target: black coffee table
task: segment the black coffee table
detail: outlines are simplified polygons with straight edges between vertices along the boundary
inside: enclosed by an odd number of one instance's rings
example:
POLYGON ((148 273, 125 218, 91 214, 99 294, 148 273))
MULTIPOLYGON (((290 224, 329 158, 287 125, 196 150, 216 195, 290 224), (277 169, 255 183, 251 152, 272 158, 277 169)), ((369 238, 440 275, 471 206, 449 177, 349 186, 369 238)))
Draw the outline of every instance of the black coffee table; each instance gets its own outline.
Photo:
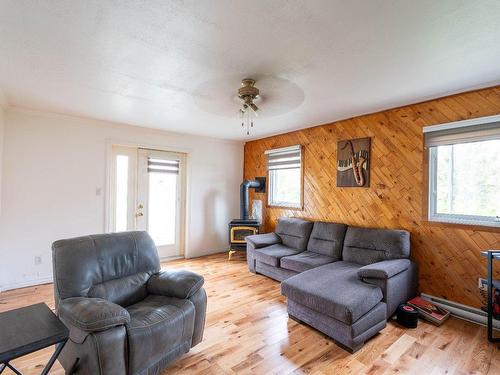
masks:
POLYGON ((45 375, 49 372, 68 339, 69 332, 65 326, 49 308, 46 304, 42 303, 0 313, 0 374, 7 368, 11 369, 14 373, 20 375, 21 373, 13 366, 9 362, 14 359, 52 345, 56 345, 56 349, 41 374, 45 375))

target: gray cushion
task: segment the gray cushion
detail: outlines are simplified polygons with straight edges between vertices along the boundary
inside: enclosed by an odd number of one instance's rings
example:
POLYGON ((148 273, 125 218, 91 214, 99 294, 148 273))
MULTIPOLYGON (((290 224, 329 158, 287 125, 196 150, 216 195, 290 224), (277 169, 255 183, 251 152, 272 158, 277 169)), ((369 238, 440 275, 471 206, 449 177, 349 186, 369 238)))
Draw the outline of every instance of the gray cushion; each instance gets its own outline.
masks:
POLYGON ((124 325, 130 321, 130 316, 126 309, 114 303, 98 298, 75 297, 63 300, 59 305, 58 312, 61 319, 85 332, 95 332, 102 331, 120 325, 124 325))
POLYGON ((281 239, 273 232, 271 233, 253 235, 245 237, 246 242, 252 244, 255 250, 256 249, 280 243, 281 239))
POLYGON ((358 276, 360 279, 367 278, 388 279, 404 271, 409 268, 410 264, 410 260, 406 259, 394 259, 396 260, 391 260, 374 263, 365 266, 360 268, 358 272, 358 276))
POLYGON ((146 283, 153 272, 142 272, 121 278, 111 280, 98 284, 92 286, 88 293, 88 297, 101 298, 123 306, 127 306, 140 301, 147 296, 146 283))
POLYGON ((360 267, 355 264, 341 261, 332 263, 309 270, 292 277, 282 282, 281 287, 282 294, 294 301, 311 309, 332 317, 347 324, 352 324, 378 304, 383 298, 381 290, 376 286, 365 283, 358 279, 357 272, 360 267))
POLYGON ((308 251, 313 252, 331 257, 335 260, 342 260, 342 251, 347 225, 334 223, 322 222, 315 222, 308 242, 307 249, 308 251))
POLYGON ((255 249, 254 256, 256 260, 269 265, 276 267, 280 267, 280 259, 283 257, 298 254, 299 251, 280 244, 277 244, 256 250, 255 249))
POLYGON ((371 278, 363 277, 363 282, 378 286, 381 290, 384 296, 383 300, 387 305, 387 317, 390 317, 401 303, 404 303, 417 295, 417 277, 415 265, 410 262, 410 267, 406 270, 397 274, 390 278, 371 278))
POLYGON ((290 270, 298 272, 303 272, 310 269, 326 264, 333 262, 334 260, 333 258, 323 255, 308 251, 306 251, 298 254, 281 258, 280 267, 290 270))
MULTIPOLYGON (((62 299, 73 297, 88 297, 92 287, 112 280, 126 278, 132 275, 159 272, 160 264, 157 250, 153 241, 147 232, 135 231, 117 233, 92 235, 57 241, 52 244, 56 305, 62 299)), ((117 296, 117 300, 125 300, 127 304, 135 302, 145 296, 142 292, 147 279, 135 276, 131 279, 125 279, 123 288, 131 289, 130 295, 123 295, 123 293, 111 293, 112 289, 116 291, 118 286, 112 283, 99 288, 93 291, 93 296, 107 298, 111 295, 117 296)))
POLYGON ((307 245, 311 231, 313 226, 313 222, 307 221, 302 219, 294 218, 280 218, 277 225, 275 232, 280 238, 283 245, 302 251, 306 250, 307 245))
POLYGON ((193 332, 195 313, 194 305, 188 300, 179 299, 156 295, 151 295, 142 301, 127 307, 131 320, 126 325, 127 329, 129 356, 129 373, 137 374, 167 356, 169 352, 186 343, 186 352, 189 348, 193 332))
POLYGON ((405 258, 409 258, 410 252, 410 236, 409 232, 402 230, 376 229, 348 227, 344 241, 343 256, 344 261, 365 265, 385 260, 405 258))
MULTIPOLYGON (((354 351, 358 350, 364 342, 385 327, 387 323, 386 318, 386 308, 385 303, 381 302, 354 323, 352 325, 348 325, 334 318, 308 308, 289 299, 287 306, 287 310, 290 315, 328 335, 338 342, 354 351)), ((332 372, 332 374, 338 374, 338 372, 332 372)))
POLYGON ((273 279, 281 282, 284 280, 297 274, 297 272, 278 267, 271 266, 267 264, 256 261, 256 272, 263 275, 267 276, 273 279))
POLYGON ((170 269, 168 270, 164 270, 152 276, 148 281, 147 286, 147 290, 149 294, 155 294, 179 298, 184 299, 189 298, 197 292, 204 284, 204 277, 198 274, 185 270, 180 270, 170 269))

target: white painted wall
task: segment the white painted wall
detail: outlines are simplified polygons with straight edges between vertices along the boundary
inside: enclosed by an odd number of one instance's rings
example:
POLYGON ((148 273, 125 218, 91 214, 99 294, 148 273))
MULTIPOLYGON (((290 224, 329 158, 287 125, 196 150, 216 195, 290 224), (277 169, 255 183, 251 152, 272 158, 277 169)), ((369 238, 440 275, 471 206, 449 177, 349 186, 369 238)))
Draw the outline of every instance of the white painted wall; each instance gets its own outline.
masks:
POLYGON ((3 156, 4 133, 4 115, 6 104, 6 102, 2 92, 0 89, 0 218, 2 215, 2 178, 3 156))
POLYGON ((2 92, 0 90, 0 218, 2 215, 2 181, 3 155, 4 133, 4 121, 5 103, 2 92))
POLYGON ((225 141, 205 137, 191 136, 88 119, 15 108, 10 108, 5 112, 3 191, 2 197, 3 212, 0 218, 0 249, 2 268, 0 275, 0 290, 49 281, 52 275, 51 244, 54 240, 105 231, 106 158, 107 144, 112 140, 184 151, 188 152, 188 196, 186 257, 195 257, 227 249, 227 223, 238 215, 239 203, 239 185, 242 179, 243 163, 243 146, 241 142, 225 141), (42 264, 35 265, 34 256, 42 256, 42 264), (96 195, 96 189, 102 189, 102 195, 96 195))

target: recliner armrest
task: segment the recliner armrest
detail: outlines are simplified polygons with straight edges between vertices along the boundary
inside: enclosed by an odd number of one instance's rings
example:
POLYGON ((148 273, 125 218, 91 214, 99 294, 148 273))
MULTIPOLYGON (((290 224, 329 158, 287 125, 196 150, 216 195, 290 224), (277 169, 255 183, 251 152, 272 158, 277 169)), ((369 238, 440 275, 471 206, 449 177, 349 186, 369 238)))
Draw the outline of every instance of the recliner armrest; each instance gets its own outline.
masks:
POLYGON ((404 271, 409 268, 410 264, 410 259, 395 259, 393 260, 389 260, 378 262, 361 267, 358 271, 358 275, 359 279, 367 278, 384 279, 388 279, 404 271))
POLYGON ((174 270, 164 270, 151 276, 147 283, 147 287, 148 293, 173 297, 184 299, 190 298, 193 295, 203 286, 204 282, 203 276, 186 270, 174 270))
POLYGON ((85 332, 96 332, 101 331, 130 322, 130 316, 127 310, 116 304, 106 300, 99 298, 73 297, 62 300, 59 304, 58 311, 58 315, 65 321, 77 328, 85 332))
POLYGON ((276 233, 272 232, 270 233, 254 235, 253 235, 245 237, 245 240, 253 245, 255 249, 261 248, 281 243, 281 239, 280 238, 276 233))

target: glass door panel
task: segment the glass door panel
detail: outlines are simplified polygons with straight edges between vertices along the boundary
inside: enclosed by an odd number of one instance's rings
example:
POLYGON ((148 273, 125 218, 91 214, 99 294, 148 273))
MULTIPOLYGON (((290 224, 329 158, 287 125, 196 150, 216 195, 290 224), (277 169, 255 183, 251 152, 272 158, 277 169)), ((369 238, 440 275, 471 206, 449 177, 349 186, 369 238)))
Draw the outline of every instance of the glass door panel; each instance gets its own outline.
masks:
POLYGON ((178 175, 154 172, 149 172, 149 191, 148 229, 157 246, 172 245, 176 244, 176 236, 178 204, 178 175))
POLYGON ((111 203, 109 207, 108 215, 109 219, 108 230, 113 232, 117 232, 135 229, 135 211, 137 162, 137 149, 128 147, 112 146, 111 185, 111 189, 110 193, 111 203))
POLYGON ((115 226, 114 231, 124 231, 128 229, 128 225, 127 221, 128 215, 128 168, 129 157, 126 155, 116 155, 116 191, 115 218, 115 226))
POLYGON ((177 257, 183 255, 184 237, 185 181, 185 154, 160 151, 121 146, 112 146, 111 182, 108 230, 115 232, 130 230, 146 230, 150 234, 156 245, 161 258, 177 257))
POLYGON ((183 218, 182 190, 184 158, 182 154, 151 150, 138 149, 138 195, 137 199, 138 207, 136 225, 138 229, 147 230, 157 246, 161 258, 182 256, 182 247, 181 238, 183 218))

